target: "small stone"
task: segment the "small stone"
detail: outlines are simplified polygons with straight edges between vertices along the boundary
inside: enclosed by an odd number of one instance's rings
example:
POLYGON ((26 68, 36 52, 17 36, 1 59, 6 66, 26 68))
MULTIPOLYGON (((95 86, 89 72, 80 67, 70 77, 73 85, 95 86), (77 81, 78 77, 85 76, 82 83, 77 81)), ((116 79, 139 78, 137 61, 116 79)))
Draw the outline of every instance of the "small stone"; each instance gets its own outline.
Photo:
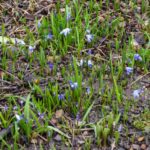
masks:
POLYGON ((88 131, 84 131, 82 135, 85 136, 87 136, 88 135, 88 131))
POLYGON ((138 140, 140 142, 144 140, 144 137, 139 137, 138 140))
POLYGON ((31 139, 31 143, 33 144, 37 144, 37 139, 33 139, 35 138, 31 139))
POLYGON ((63 116, 64 112, 61 108, 60 110, 57 110, 55 115, 57 119, 61 118, 63 116))
POLYGON ((62 141, 61 140, 61 136, 58 134, 57 134, 54 139, 55 140, 58 142, 62 141))
POLYGON ((150 145, 149 147, 145 150, 150 150, 150 145))
POLYGON ((78 140, 78 144, 82 145, 83 144, 86 142, 82 140, 78 140))
POLYGON ((140 46, 138 42, 134 39, 131 41, 131 46, 132 44, 133 48, 138 49, 140 48, 140 46))
POLYGON ((145 150, 146 148, 146 144, 142 144, 141 147, 142 150, 145 150))
POLYGON ((137 3, 140 4, 142 3, 142 0, 137 0, 137 3))
POLYGON ((103 22, 105 20, 104 17, 100 16, 98 17, 100 18, 98 18, 100 22, 103 22))
POLYGON ((140 146, 136 144, 132 144, 132 148, 135 150, 140 150, 140 146))
POLYGON ((117 149, 120 150, 125 150, 125 149, 121 147, 122 148, 117 149))
POLYGON ((41 138, 39 141, 40 144, 43 144, 44 142, 41 138))
POLYGON ((53 118, 52 118, 50 122, 53 124, 56 124, 57 122, 57 120, 53 118))

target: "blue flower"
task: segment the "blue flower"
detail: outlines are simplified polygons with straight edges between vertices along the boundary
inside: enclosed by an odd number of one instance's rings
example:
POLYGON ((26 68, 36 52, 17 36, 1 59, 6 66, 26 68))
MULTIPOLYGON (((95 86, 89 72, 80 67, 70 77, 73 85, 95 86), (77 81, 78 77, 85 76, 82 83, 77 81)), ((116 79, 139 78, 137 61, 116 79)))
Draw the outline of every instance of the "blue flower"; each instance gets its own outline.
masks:
POLYGON ((70 28, 66 28, 64 29, 60 32, 61 36, 63 34, 64 36, 68 36, 66 35, 70 34, 71 30, 70 28))
POLYGON ((144 91, 141 89, 136 89, 138 90, 134 90, 132 94, 134 98, 134 99, 138 99, 140 96, 140 94, 144 91))
POLYGON ((53 35, 50 33, 45 37, 50 40, 53 38, 53 35))
POLYGON ((33 52, 35 48, 35 46, 31 46, 31 44, 28 49, 29 49, 29 53, 33 53, 33 52))
POLYGON ((86 92, 89 96, 90 92, 90 87, 87 87, 86 90, 86 92))
POLYGON ((51 71, 52 71, 54 66, 53 63, 49 62, 48 63, 50 70, 51 71))
POLYGON ((123 125, 121 123, 118 128, 118 132, 121 132, 123 128, 123 125))
POLYGON ((126 71, 127 75, 129 75, 133 72, 133 68, 129 67, 126 67, 126 71))
POLYGON ((19 107, 15 106, 14 105, 13 110, 17 110, 18 108, 19 107))
POLYGON ((76 89, 78 87, 78 83, 76 82, 69 81, 70 86, 72 90, 76 89))
POLYGON ((81 117, 80 118, 80 114, 79 111, 76 115, 76 120, 78 120, 79 121, 81 117))
POLYGON ((92 50, 90 48, 88 51, 89 56, 90 55, 92 54, 92 50))
POLYGON ((24 102, 25 101, 21 100, 19 102, 22 107, 24 103, 24 102))
POLYGON ((8 110, 8 106, 6 104, 4 107, 4 111, 7 111, 8 110))
POLYGON ((142 57, 138 54, 134 54, 134 60, 138 61, 142 61, 142 57))
POLYGON ((89 61, 86 63, 88 63, 88 67, 92 68, 93 65, 91 60, 87 60, 89 61))
POLYGON ((87 34, 86 37, 86 41, 89 43, 91 43, 94 37, 92 34, 87 34))
POLYGON ((65 94, 58 94, 58 99, 60 100, 64 100, 65 98, 65 94))
POLYGON ((68 22, 71 18, 71 13, 69 12, 67 12, 66 19, 68 22))
POLYGON ((39 29, 41 26, 41 22, 39 20, 37 25, 39 29))
POLYGON ((45 114, 43 113, 38 112, 39 119, 43 119, 45 114))

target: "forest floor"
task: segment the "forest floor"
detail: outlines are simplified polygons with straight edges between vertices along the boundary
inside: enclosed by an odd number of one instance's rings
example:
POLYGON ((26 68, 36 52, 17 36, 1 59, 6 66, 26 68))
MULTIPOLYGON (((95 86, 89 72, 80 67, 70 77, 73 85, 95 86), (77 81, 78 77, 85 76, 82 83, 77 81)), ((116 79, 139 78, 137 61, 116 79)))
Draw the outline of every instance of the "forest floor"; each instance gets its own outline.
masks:
POLYGON ((93 0, 85 1, 87 0, 62 0, 58 1, 52 0, 1 0, 0 3, 0 103, 0 149, 37 149, 66 150, 64 149, 83 150, 150 150, 150 47, 150 3, 146 0, 129 1, 93 0))

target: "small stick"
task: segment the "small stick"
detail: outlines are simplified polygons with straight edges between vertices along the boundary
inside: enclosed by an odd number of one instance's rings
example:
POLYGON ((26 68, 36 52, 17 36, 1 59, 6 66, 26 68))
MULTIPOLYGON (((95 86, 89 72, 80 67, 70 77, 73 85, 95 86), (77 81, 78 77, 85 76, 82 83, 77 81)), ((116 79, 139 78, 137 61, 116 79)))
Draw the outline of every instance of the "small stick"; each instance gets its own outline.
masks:
POLYGON ((150 72, 149 72, 144 75, 139 77, 129 85, 127 86, 130 87, 138 81, 142 79, 144 77, 145 77, 150 74, 150 72))

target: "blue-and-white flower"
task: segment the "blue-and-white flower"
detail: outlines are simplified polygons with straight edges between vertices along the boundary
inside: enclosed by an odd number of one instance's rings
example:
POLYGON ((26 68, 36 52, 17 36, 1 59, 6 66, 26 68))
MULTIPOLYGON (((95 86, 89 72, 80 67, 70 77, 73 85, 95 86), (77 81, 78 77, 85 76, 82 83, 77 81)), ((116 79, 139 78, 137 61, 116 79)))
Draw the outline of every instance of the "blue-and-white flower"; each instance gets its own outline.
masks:
POLYGON ((41 22, 39 20, 37 25, 39 29, 41 26, 41 22))
POLYGON ((23 119, 23 117, 18 115, 17 113, 15 116, 18 122, 23 119))
POLYGON ((71 18, 71 12, 67 12, 66 19, 68 22, 71 18))
POLYGON ((54 36, 50 33, 46 36, 46 40, 47 39, 51 40, 53 37, 54 36))
POLYGON ((126 71, 127 75, 129 75, 133 72, 133 68, 129 67, 126 67, 126 71))
POLYGON ((25 45, 25 42, 23 40, 15 38, 15 44, 24 45, 25 45))
POLYGON ((66 28, 64 29, 60 32, 61 36, 63 34, 64 36, 68 36, 66 35, 70 34, 71 30, 70 28, 66 28))
POLYGON ((64 100, 65 98, 65 94, 58 94, 58 99, 60 100, 64 100))
POLYGON ((28 49, 29 49, 29 53, 33 53, 33 52, 35 48, 35 46, 31 46, 31 44, 28 49))
POLYGON ((144 91, 141 89, 136 89, 138 90, 134 90, 132 94, 134 98, 134 99, 138 99, 140 96, 140 94, 144 91))
POLYGON ((89 43, 91 43, 94 37, 92 34, 87 34, 86 37, 86 41, 89 43))
POLYGON ((90 87, 87 87, 86 90, 86 92, 89 96, 90 92, 90 87))
POLYGON ((90 55, 92 54, 92 50, 90 48, 88 51, 89 56, 90 55))
POLYGON ((87 65, 88 63, 88 67, 92 68, 93 65, 91 60, 88 60, 87 65))
POLYGON ((39 119, 44 119, 45 114, 43 113, 38 112, 39 119))
POLYGON ((19 107, 15 106, 14 105, 13 110, 17 110, 18 108, 19 107))
POLYGON ((8 106, 6 104, 4 107, 4 111, 7 111, 8 110, 8 106))
POLYGON ((79 65, 80 66, 82 67, 84 63, 83 59, 81 59, 79 65))
POLYGON ((87 34, 90 34, 90 30, 88 28, 86 31, 87 34))
POLYGON ((142 61, 142 57, 138 54, 134 54, 134 60, 138 61, 142 61))
POLYGON ((76 82, 69 81, 70 86, 72 90, 76 89, 78 87, 78 83, 76 82))

